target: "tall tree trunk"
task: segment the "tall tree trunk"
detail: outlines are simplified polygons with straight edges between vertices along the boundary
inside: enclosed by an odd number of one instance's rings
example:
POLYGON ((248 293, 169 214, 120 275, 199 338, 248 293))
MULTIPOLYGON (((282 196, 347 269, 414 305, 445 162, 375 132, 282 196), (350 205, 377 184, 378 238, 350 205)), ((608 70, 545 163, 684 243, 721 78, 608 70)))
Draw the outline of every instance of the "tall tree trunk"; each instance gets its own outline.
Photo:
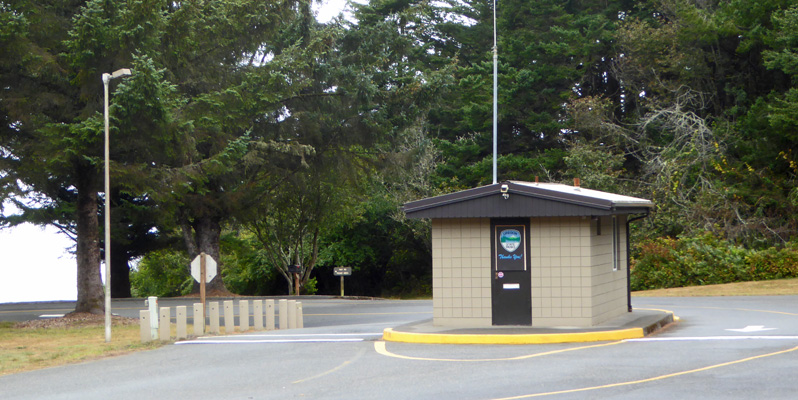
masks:
POLYGON ((122 246, 114 246, 113 240, 111 245, 117 249, 111 251, 111 273, 112 277, 111 282, 111 294, 112 298, 131 298, 130 275, 129 256, 122 246))
POLYGON ((80 165, 77 169, 77 234, 77 300, 75 312, 84 312, 96 314, 102 314, 104 310, 104 294, 100 272, 100 262, 98 210, 97 192, 95 182, 96 170, 92 167, 80 165))
MULTIPOLYGON (((220 245, 221 227, 220 218, 212 217, 198 217, 190 224, 186 218, 181 223, 183 236, 189 255, 192 260, 202 252, 212 257, 217 263, 217 275, 211 282, 206 285, 206 290, 228 292, 221 276, 220 245)), ((199 292, 199 284, 195 282, 194 288, 194 292, 199 292)))

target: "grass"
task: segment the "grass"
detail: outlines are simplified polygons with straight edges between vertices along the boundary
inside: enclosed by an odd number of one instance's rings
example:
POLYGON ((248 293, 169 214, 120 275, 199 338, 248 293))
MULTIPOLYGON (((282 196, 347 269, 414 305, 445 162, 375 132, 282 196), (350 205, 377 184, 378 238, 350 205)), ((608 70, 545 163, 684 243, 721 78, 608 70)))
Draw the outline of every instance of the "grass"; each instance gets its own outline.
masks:
POLYGON ((96 324, 85 326, 75 326, 36 328, 21 327, 17 324, 3 321, 0 325, 0 376, 39 369, 121 355, 141 350, 155 348, 161 345, 159 341, 141 344, 138 325, 113 326, 112 339, 110 343, 105 342, 104 324, 96 324))
POLYGON ((779 280, 744 282, 714 285, 699 286, 641 291, 633 292, 632 295, 638 297, 688 297, 711 296, 758 296, 781 295, 798 295, 798 279, 783 279, 779 280))

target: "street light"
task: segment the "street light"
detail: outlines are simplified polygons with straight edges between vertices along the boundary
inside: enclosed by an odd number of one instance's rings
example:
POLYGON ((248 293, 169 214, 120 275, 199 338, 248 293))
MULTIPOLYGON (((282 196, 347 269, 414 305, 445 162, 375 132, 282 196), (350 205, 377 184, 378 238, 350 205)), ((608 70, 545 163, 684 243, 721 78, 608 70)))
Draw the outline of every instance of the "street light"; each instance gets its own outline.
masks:
POLYGON ((104 178, 105 202, 104 210, 105 230, 105 276, 106 280, 105 285, 105 342, 111 342, 111 281, 110 244, 111 240, 110 229, 110 190, 109 145, 109 84, 111 79, 131 75, 131 70, 124 68, 116 71, 111 74, 105 73, 101 74, 104 87, 104 178))

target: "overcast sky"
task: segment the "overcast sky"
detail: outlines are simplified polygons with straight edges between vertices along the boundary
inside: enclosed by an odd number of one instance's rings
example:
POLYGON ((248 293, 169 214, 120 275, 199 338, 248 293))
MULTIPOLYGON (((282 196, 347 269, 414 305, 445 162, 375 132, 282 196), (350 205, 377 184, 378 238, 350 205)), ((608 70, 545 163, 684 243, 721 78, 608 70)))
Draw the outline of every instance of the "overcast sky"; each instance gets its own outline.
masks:
MULTIPOLYGON (((0 230, 0 303, 61 300, 76 300, 77 296, 76 260, 67 250, 73 246, 73 242, 52 227, 43 229, 29 224, 25 224, 12 229, 0 230)), ((344 7, 346 0, 322 0, 313 8, 318 11, 317 17, 320 22, 326 22, 338 14, 344 7)))

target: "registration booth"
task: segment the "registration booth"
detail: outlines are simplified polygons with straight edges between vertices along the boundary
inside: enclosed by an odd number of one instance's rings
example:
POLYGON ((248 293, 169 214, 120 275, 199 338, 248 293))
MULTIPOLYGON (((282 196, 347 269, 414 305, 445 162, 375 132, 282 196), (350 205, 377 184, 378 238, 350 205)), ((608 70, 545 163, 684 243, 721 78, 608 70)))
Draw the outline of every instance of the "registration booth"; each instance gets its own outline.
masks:
POLYGON ((407 203, 404 207, 406 217, 431 219, 432 226, 433 282, 433 324, 437 326, 478 327, 497 325, 522 325, 536 327, 589 327, 598 325, 631 310, 628 259, 628 227, 630 222, 648 215, 654 204, 648 200, 593 190, 561 184, 508 181, 407 203))

